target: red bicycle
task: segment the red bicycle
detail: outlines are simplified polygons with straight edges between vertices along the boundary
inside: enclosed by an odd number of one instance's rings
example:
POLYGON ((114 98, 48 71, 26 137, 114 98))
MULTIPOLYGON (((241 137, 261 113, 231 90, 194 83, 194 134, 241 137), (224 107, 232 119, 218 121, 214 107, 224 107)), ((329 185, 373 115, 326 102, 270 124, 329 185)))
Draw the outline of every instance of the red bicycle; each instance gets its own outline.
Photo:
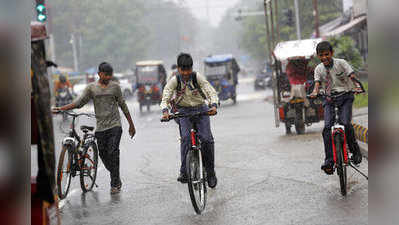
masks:
MULTIPOLYGON (((339 97, 346 94, 351 93, 363 93, 365 92, 360 82, 359 82, 361 89, 362 87, 362 92, 351 91, 347 92, 342 92, 336 95, 318 94, 318 97, 322 97, 331 98, 331 101, 334 106, 334 114, 335 120, 334 124, 331 128, 331 137, 333 152, 334 168, 338 169, 337 170, 337 174, 339 177, 341 194, 344 196, 347 194, 347 166, 350 166, 362 175, 367 179, 369 178, 354 166, 349 159, 349 153, 347 147, 347 139, 345 133, 345 127, 339 123, 338 112, 339 112, 338 107, 335 100, 339 97)), ((312 98, 309 94, 307 98, 312 98)))
POLYGON ((197 133, 197 127, 194 119, 199 116, 210 115, 208 111, 204 112, 200 112, 191 114, 184 115, 179 113, 171 114, 168 119, 161 119, 161 122, 167 122, 173 119, 177 118, 188 117, 193 124, 193 128, 190 132, 191 142, 191 146, 186 156, 186 173, 188 176, 188 188, 192 204, 196 213, 201 214, 205 210, 207 195, 206 181, 206 177, 201 150, 201 142, 197 133))

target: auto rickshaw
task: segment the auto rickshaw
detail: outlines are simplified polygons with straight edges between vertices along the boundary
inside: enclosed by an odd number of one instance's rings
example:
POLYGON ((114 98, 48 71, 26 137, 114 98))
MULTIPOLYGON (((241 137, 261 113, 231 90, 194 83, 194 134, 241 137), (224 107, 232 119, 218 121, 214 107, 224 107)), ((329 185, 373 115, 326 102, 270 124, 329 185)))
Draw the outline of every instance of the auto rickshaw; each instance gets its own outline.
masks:
POLYGON ((314 81, 313 74, 315 69, 309 66, 309 61, 314 57, 317 44, 322 40, 320 39, 309 39, 305 40, 288 41, 278 43, 273 52, 274 68, 272 77, 273 81, 273 99, 274 103, 276 127, 279 127, 280 122, 285 123, 286 134, 291 134, 291 126, 295 126, 297 134, 301 134, 305 133, 305 125, 309 126, 324 119, 324 112, 321 99, 307 99, 306 95, 312 93, 314 81))
POLYGON ((162 99, 162 95, 163 89, 166 84, 166 76, 167 78, 166 72, 163 61, 157 60, 153 60, 149 61, 142 61, 136 62, 136 66, 135 73, 137 86, 136 87, 138 91, 137 96, 141 114, 143 111, 143 107, 146 106, 148 111, 150 111, 150 106, 154 104, 160 104, 162 99))
POLYGON ((237 63, 235 59, 230 53, 226 55, 215 55, 205 58, 204 63, 204 74, 207 79, 215 89, 217 91, 219 99, 223 101, 225 100, 232 99, 234 104, 236 103, 236 87, 238 83, 237 73, 241 70, 237 63))

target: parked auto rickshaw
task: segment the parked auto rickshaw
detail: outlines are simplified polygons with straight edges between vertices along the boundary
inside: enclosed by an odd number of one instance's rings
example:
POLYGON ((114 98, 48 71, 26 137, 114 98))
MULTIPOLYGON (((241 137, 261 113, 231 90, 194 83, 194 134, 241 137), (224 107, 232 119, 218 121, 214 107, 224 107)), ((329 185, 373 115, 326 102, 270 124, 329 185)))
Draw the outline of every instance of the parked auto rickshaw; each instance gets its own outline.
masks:
POLYGON ((232 99, 234 104, 236 103, 236 87, 238 83, 237 73, 241 70, 237 63, 234 57, 228 54, 229 55, 215 55, 207 57, 204 61, 204 74, 208 80, 218 93, 219 100, 225 100, 232 99))
POLYGON ((317 44, 322 40, 320 39, 309 39, 305 40, 288 41, 278 43, 273 52, 274 61, 273 82, 273 96, 275 111, 275 117, 276 127, 279 127, 280 121, 285 124, 287 134, 291 133, 291 127, 294 126, 297 134, 303 134, 305 131, 305 125, 309 126, 324 119, 324 114, 321 99, 307 99, 306 95, 310 93, 313 89, 313 85, 314 81, 313 74, 314 69, 308 65, 310 60, 314 57, 317 44))
POLYGON ((163 61, 155 60, 149 61, 142 61, 136 62, 136 66, 135 73, 137 86, 136 84, 137 91, 137 97, 139 102, 140 112, 142 112, 145 105, 148 111, 150 111, 150 106, 154 104, 160 104, 162 97, 162 93, 163 89, 166 84, 166 71, 163 65, 163 61))

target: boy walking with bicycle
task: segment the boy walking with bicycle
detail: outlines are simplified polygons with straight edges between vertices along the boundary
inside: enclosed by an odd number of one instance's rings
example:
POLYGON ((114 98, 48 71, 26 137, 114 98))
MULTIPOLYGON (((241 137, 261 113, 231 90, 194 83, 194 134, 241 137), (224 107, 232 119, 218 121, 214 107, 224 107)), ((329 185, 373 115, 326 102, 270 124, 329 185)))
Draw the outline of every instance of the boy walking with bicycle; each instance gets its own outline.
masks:
MULTIPOLYGON (((333 58, 334 51, 331 45, 328 41, 323 41, 318 44, 316 48, 317 55, 321 62, 315 69, 315 86, 313 92, 311 93, 311 97, 316 97, 319 92, 320 85, 323 83, 326 93, 326 95, 341 95, 334 100, 338 107, 339 112, 338 113, 340 122, 345 128, 345 134, 347 138, 347 142, 350 150, 353 154, 352 159, 355 164, 360 164, 362 160, 362 156, 357 142, 355 138, 353 127, 351 123, 352 117, 352 107, 354 99, 352 91, 354 85, 356 93, 362 92, 362 88, 358 87, 359 81, 356 79, 354 71, 347 61, 343 59, 333 58)), ((325 152, 325 160, 321 167, 322 170, 329 175, 333 174, 334 170, 333 152, 331 138, 331 128, 335 123, 334 112, 335 108, 331 98, 327 97, 323 102, 325 126, 322 133, 323 137, 325 152)))
MULTIPOLYGON (((178 57, 177 61, 178 73, 169 80, 164 88, 162 101, 160 106, 163 113, 163 119, 169 119, 168 107, 171 99, 174 93, 176 97, 174 102, 177 109, 181 114, 187 114, 208 111, 209 107, 205 103, 206 98, 210 104, 210 115, 213 115, 217 113, 217 109, 218 97, 216 91, 204 77, 192 69, 193 63, 192 57, 186 53, 181 53, 178 57)), ((214 168, 214 141, 210 126, 210 121, 209 116, 200 116, 196 121, 198 132, 201 142, 204 158, 204 163, 207 174, 208 186, 212 188, 216 187, 217 183, 217 180, 214 168)), ((177 180, 183 183, 187 183, 188 179, 186 172, 186 156, 190 146, 190 130, 192 129, 193 125, 189 118, 179 118, 181 138, 181 161, 180 174, 177 180)))
POLYGON ((129 123, 129 133, 132 139, 136 132, 130 113, 123 97, 121 89, 118 83, 111 81, 113 74, 113 67, 108 63, 104 62, 99 65, 98 74, 100 78, 98 82, 90 83, 85 89, 82 95, 77 100, 70 104, 60 107, 53 108, 53 111, 61 111, 70 110, 76 108, 81 108, 91 100, 93 100, 96 118, 96 130, 95 134, 97 141, 100 156, 106 169, 110 172, 111 184, 111 194, 115 194, 120 192, 122 184, 119 172, 119 157, 120 151, 119 146, 122 133, 121 121, 118 106, 120 107, 129 123))

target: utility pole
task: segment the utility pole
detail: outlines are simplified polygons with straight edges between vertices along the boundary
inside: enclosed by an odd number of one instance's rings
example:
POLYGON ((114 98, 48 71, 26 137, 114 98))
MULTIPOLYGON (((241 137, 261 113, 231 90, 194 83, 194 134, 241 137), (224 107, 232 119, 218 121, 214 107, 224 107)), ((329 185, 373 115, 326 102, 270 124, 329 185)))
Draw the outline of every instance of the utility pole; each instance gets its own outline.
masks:
POLYGON ((276 41, 274 29, 274 21, 273 14, 272 3, 270 0, 269 4, 270 18, 271 23, 271 27, 272 43, 272 48, 274 48, 274 47, 276 43, 275 43, 276 41))
POLYGON ((73 55, 74 61, 74 71, 77 72, 79 71, 77 54, 76 41, 77 43, 75 35, 72 31, 71 35, 71 39, 70 43, 72 44, 73 55))
POLYGON ((275 11, 276 25, 276 29, 277 39, 276 43, 278 43, 280 40, 279 25, 278 10, 278 0, 275 0, 274 3, 275 11))
POLYGON ((318 4, 317 0, 313 0, 313 5, 314 9, 313 13, 315 21, 315 30, 316 38, 319 38, 320 37, 319 24, 319 17, 318 8, 318 4))
POLYGON ((299 11, 298 0, 294 0, 295 6, 296 21, 297 33, 297 39, 300 40, 301 40, 301 33, 300 26, 299 15, 299 11))
POLYGON ((268 3, 269 0, 264 0, 264 10, 265 16, 266 32, 266 40, 268 52, 268 62, 271 63, 272 61, 271 54, 271 50, 270 35, 270 31, 268 19, 267 7, 268 3))

